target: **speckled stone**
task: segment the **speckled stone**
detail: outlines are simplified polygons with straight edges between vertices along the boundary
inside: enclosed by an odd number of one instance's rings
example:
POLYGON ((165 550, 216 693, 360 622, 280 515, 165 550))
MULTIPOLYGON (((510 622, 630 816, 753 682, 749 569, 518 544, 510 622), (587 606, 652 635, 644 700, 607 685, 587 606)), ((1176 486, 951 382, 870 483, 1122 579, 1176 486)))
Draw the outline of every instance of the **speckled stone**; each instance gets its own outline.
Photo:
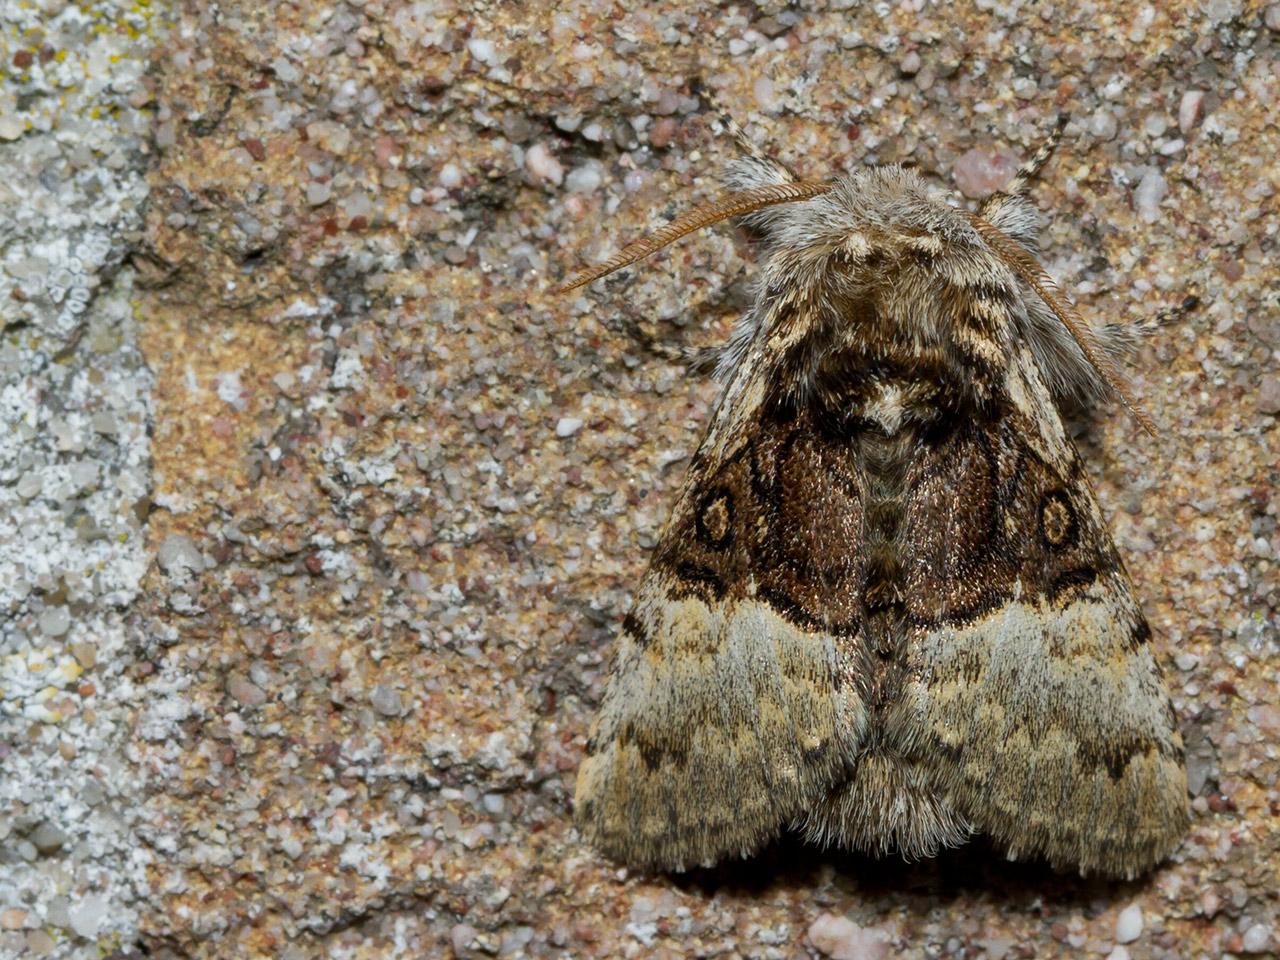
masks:
POLYGON ((152 36, 166 29, 158 4, 46 1, 0 4, 0 825, 0 930, 0 957, 99 958, 139 939, 138 912, 150 899, 148 842, 135 830, 145 818, 141 773, 128 769, 130 725, 144 693, 130 675, 139 641, 128 616, 150 557, 143 526, 150 507, 149 410, 151 379, 137 345, 135 274, 127 261, 142 254, 141 232, 153 127, 146 79, 152 36))
MULTIPOLYGON (((8 371, 20 371, 0 488, 12 510, 35 510, 50 549, 0 553, 5 659, 0 904, 3 937, 54 929, 55 957, 141 950, 167 957, 806 957, 867 942, 890 957, 1212 957, 1275 944, 1280 760, 1274 735, 1280 557, 1277 417, 1263 386, 1276 370, 1277 94, 1275 8, 1224 0, 1188 5, 1072 4, 651 4, 629 6, 358 2, 180 7, 145 70, 136 46, 113 84, 110 42, 146 32, 115 7, 95 84, 108 134, 78 115, 0 126, 0 151, 47 150, 51 183, 65 164, 93 172, 103 189, 81 199, 83 224, 28 207, 0 266, 8 371), (1044 262, 1089 314, 1121 321, 1200 295, 1202 308, 1160 331, 1135 368, 1135 387, 1162 429, 1155 441, 1113 407, 1073 425, 1156 636, 1195 767, 1194 823, 1172 862, 1131 884, 1086 880, 1003 860, 981 841, 917 865, 818 851, 786 837, 754 859, 683 878, 635 876, 585 849, 570 824, 574 777, 615 634, 717 394, 673 357, 723 339, 750 294, 751 251, 728 226, 713 228, 616 277, 565 298, 554 282, 713 193, 734 141, 714 132, 713 98, 759 143, 807 176, 902 160, 958 200, 999 187, 972 176, 1025 161, 1060 112, 1072 119, 1034 197, 1045 213, 1044 262), (39 870, 57 857, 69 889, 38 893, 39 870), (68 841, 44 857, 29 836, 47 821, 68 841), (66 606, 67 631, 47 637, 40 615, 66 606), (1118 945, 1126 909, 1143 918, 1138 937, 1118 945), (39 333, 45 352, 14 342, 39 333), (42 556, 67 564, 46 578, 42 556)), ((57 96, 24 97, 44 47, 26 40, 4 52, 3 102, 45 109, 57 96)), ((82 7, 55 3, 23 17, 74 20, 82 7)))

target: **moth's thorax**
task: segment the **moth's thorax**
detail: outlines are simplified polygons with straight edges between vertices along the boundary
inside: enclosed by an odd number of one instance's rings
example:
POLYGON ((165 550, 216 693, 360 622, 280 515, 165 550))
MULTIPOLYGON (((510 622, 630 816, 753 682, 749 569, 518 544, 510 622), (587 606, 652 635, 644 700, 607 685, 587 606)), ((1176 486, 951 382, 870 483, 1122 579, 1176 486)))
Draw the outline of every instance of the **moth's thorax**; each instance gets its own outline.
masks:
POLYGON ((807 237, 808 243, 775 247, 766 266, 757 310, 767 339, 780 354, 781 395, 800 400, 815 398, 842 411, 879 406, 886 414, 885 424, 926 419, 983 403, 1001 376, 1016 321, 1023 307, 1018 286, 1009 269, 988 251, 959 213, 920 190, 907 193, 882 176, 869 187, 860 176, 828 196, 800 205, 814 210, 792 212, 786 232, 807 237))

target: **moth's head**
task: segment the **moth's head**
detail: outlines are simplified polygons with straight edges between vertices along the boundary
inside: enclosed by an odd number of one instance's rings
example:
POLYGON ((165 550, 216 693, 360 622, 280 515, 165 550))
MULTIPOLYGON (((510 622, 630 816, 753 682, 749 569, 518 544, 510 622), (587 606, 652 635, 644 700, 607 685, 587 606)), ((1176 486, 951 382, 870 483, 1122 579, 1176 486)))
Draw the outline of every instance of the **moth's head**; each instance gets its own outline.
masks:
POLYGON ((822 286, 843 279, 872 282, 901 273, 904 265, 913 264, 926 270, 942 258, 969 255, 985 246, 965 213, 947 203, 945 195, 931 189, 914 170, 895 165, 868 168, 838 178, 824 194, 799 202, 763 208, 743 218, 765 245, 767 270, 792 275, 798 280, 822 286))

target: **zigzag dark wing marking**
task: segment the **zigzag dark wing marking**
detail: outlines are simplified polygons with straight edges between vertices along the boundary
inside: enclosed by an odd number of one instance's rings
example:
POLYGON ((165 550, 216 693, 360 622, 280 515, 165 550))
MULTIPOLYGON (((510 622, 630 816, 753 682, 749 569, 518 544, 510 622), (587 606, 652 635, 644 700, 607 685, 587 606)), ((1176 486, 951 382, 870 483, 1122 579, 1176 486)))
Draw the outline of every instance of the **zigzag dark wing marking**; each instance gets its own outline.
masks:
POLYGON ((728 389, 617 642, 613 673, 578 776, 576 800, 579 827, 595 847, 632 866, 678 870, 753 851, 799 815, 845 775, 865 725, 864 707, 849 677, 849 653, 861 634, 861 484, 848 453, 821 441, 807 422, 765 415, 749 358, 728 389))
POLYGON ((1024 355, 1009 376, 1009 395, 1000 414, 923 448, 901 534, 907 574, 906 595, 911 682, 904 694, 918 709, 923 728, 920 762, 932 767, 938 791, 968 820, 1006 846, 1011 857, 1040 854, 1054 863, 1131 877, 1169 854, 1185 828, 1187 810, 1181 739, 1167 690, 1147 641, 1151 634, 1076 452, 1031 361, 1024 355))

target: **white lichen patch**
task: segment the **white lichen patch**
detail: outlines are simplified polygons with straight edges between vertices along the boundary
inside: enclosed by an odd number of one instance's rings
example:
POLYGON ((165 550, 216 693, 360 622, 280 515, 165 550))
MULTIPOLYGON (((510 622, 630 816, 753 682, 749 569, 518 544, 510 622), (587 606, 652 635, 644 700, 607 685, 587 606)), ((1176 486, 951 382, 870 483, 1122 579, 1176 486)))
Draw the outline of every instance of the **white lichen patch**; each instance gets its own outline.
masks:
POLYGON ((140 229, 150 120, 135 94, 148 61, 149 33, 159 8, 143 3, 7 4, 0 18, 0 302, 0 742, 8 745, 0 791, 0 904, 23 904, 26 927, 49 934, 48 957, 95 957, 134 940, 138 911, 149 894, 145 873, 149 855, 131 831, 140 778, 128 772, 124 738, 137 690, 124 674, 130 647, 123 616, 148 565, 142 529, 150 482, 148 429, 150 378, 135 343, 130 273, 122 267, 130 235, 140 229))

